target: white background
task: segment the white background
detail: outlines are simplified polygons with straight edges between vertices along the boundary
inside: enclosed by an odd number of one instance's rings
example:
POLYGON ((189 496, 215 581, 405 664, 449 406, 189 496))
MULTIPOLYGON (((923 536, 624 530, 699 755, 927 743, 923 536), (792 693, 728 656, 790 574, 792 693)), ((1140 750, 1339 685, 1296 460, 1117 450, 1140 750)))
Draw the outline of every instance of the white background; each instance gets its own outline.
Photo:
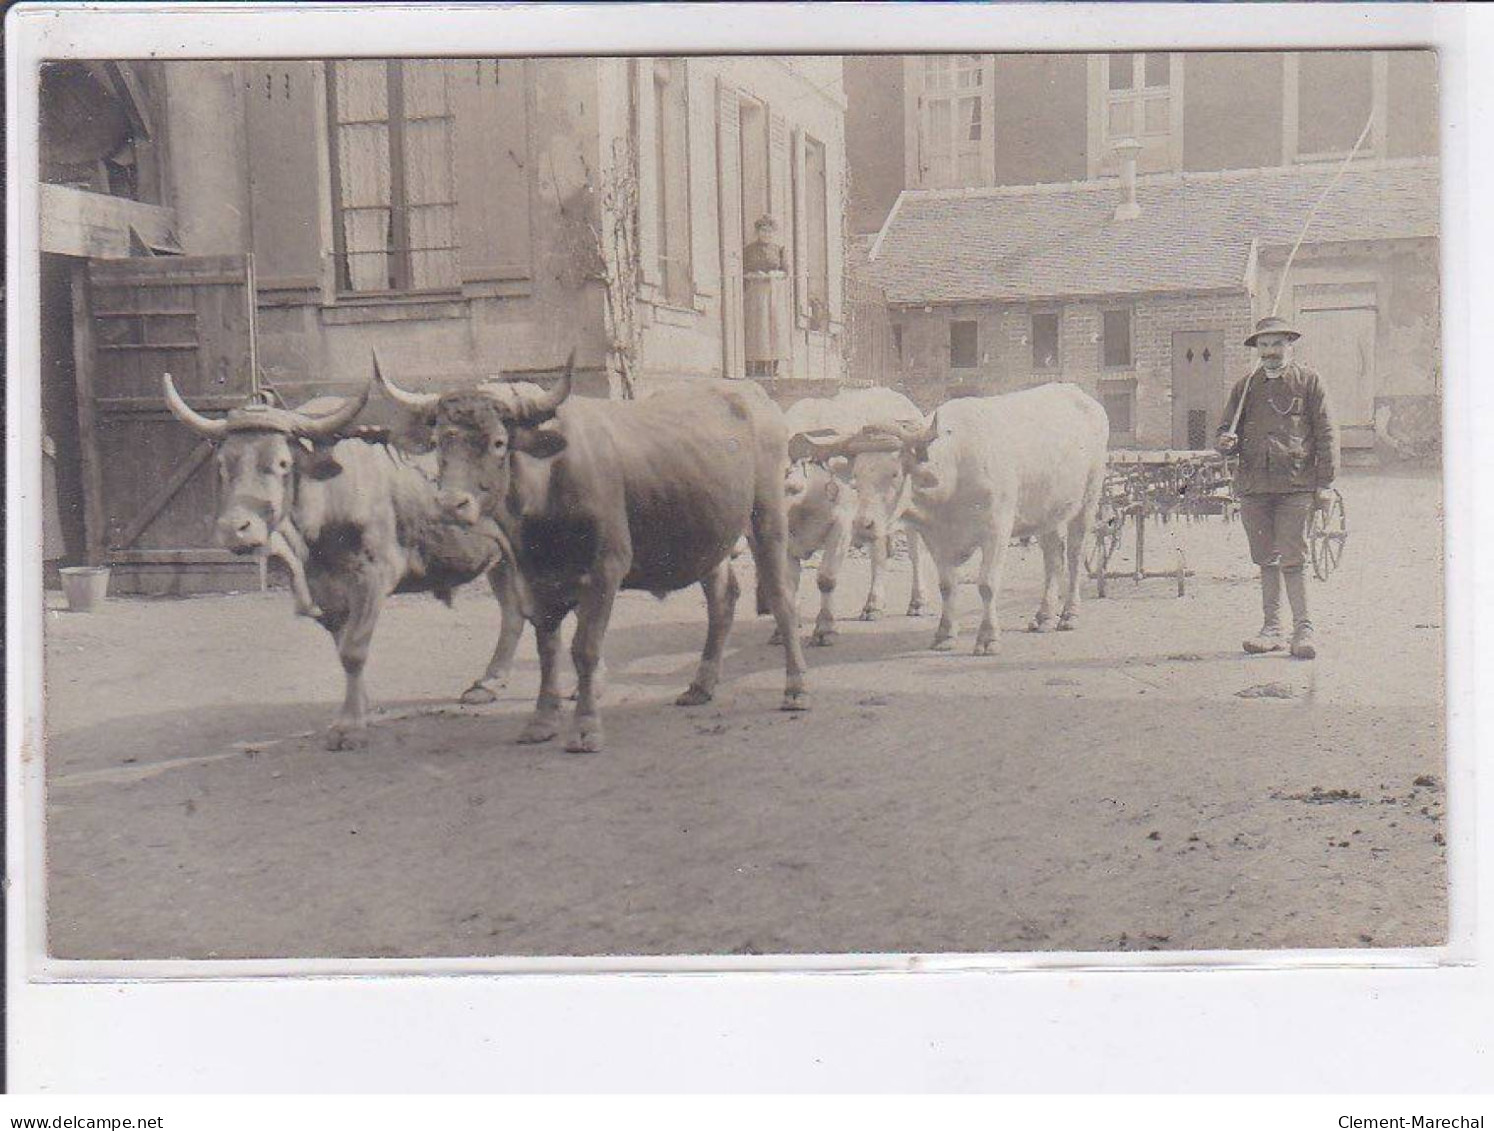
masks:
MULTIPOLYGON (((25 1092, 809 1091, 1452 1092, 1488 1090, 1494 1021, 1489 922, 1490 822, 1476 828, 1473 813, 1491 792, 1473 771, 1489 727, 1475 717, 1476 692, 1490 688, 1489 648, 1477 656, 1472 641, 1494 639, 1489 585, 1477 588, 1478 535, 1490 504, 1475 505, 1474 484, 1488 485, 1491 407, 1489 186, 1494 18, 1464 5, 1131 5, 1101 6, 629 8, 290 10, 169 6, 10 10, 6 25, 9 124, 8 493, 8 961, 10 1089, 25 1092), (125 57, 713 52, 1111 49, 1342 46, 1437 46, 1442 53, 1444 306, 1450 731, 1449 814, 1455 945, 1447 955, 1344 955, 1336 969, 1311 968, 1301 955, 1233 956, 1250 967, 1039 969, 993 961, 987 970, 854 973, 448 974, 437 977, 280 977, 55 984, 33 981, 40 969, 40 759, 21 760, 40 734, 39 485, 35 186, 16 172, 35 170, 36 60, 67 55, 125 57)), ((1310 1125, 1333 1127, 1338 1114, 1428 1113, 1425 1105, 1326 1105, 1310 1125)), ((35 1113, 85 1114, 81 1103, 35 1113)))

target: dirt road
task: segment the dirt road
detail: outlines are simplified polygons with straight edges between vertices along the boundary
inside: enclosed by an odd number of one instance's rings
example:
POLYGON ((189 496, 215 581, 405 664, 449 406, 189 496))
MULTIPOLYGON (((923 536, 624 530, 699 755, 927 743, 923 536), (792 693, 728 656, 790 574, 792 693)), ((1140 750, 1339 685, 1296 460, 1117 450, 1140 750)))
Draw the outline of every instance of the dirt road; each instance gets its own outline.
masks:
MULTIPOLYGON (((1038 548, 1012 551, 998 656, 970 655, 978 612, 974 586, 961 587, 965 639, 952 655, 928 652, 934 619, 906 619, 907 564, 892 576, 886 620, 842 622, 838 644, 810 651, 813 711, 781 714, 782 657, 744 600, 716 702, 698 709, 669 705, 690 678, 705 628, 699 593, 621 598, 608 640, 607 751, 591 756, 513 744, 538 682, 528 634, 506 697, 488 708, 458 708, 452 699, 482 668, 496 635, 497 609, 483 589, 468 587, 451 611, 424 597, 394 599, 378 629, 368 681, 384 712, 366 750, 327 753, 314 732, 334 714, 342 678, 325 632, 293 617, 284 592, 170 602, 112 601, 93 615, 48 611, 50 938, 60 958, 1008 951, 1407 946, 1442 942, 1446 921, 1440 502, 1436 479, 1359 478, 1343 483, 1353 531, 1341 573, 1310 586, 1324 655, 1314 663, 1242 655, 1238 642, 1258 626, 1258 601, 1240 528, 1214 520, 1152 529, 1149 557, 1181 544, 1198 574, 1181 600, 1167 581, 1114 583, 1109 599, 1088 601, 1077 633, 1026 634, 1042 570, 1038 548)), ((849 616, 864 596, 865 562, 853 562, 842 582, 840 608, 849 616)), ((806 577, 800 608, 817 596, 806 577)))

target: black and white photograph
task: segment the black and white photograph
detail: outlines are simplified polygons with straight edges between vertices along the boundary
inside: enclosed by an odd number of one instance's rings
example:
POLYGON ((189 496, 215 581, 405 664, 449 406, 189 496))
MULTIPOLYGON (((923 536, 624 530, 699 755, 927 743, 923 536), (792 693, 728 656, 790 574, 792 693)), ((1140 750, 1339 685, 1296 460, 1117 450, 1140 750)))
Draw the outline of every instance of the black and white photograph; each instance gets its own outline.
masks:
POLYGON ((72 61, 45 65, 40 80, 48 946, 57 959, 721 955, 1428 947, 1446 942, 1437 55, 1409 50, 860 56, 72 61))
POLYGON ((1139 42, 1130 50, 1018 47, 992 34, 964 51, 640 51, 364 48, 351 37, 289 55, 267 38, 178 53, 86 47, 41 58, 35 77, 36 162, 10 170, 29 187, 7 245, 37 300, 10 328, 21 367, 22 459, 38 486, 31 653, 40 721, 19 740, 32 962, 49 980, 454 972, 716 972, 1191 967, 1290 961, 1437 965, 1457 954, 1460 788, 1449 672, 1449 489, 1461 347, 1449 346, 1448 229, 1447 58, 1427 42, 1259 48, 1139 42))

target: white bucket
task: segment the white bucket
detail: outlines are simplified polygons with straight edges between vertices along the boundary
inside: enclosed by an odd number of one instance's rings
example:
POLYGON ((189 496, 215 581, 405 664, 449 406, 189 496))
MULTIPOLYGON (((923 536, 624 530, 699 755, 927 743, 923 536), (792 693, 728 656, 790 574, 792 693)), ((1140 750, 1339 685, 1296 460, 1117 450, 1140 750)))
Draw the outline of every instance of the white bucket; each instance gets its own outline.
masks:
POLYGON ((69 609, 78 612, 91 611, 104 600, 107 594, 110 572, 108 567, 63 567, 59 573, 69 609))

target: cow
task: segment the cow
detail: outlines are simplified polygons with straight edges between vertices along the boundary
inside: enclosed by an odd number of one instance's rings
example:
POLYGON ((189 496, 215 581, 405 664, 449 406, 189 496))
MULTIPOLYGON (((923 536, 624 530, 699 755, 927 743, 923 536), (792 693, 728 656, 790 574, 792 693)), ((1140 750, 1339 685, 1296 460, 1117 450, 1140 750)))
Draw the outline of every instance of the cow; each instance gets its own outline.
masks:
MULTIPOLYGON (((942 608, 932 647, 940 652, 954 649, 958 631, 954 608, 955 570, 980 550, 979 588, 984 614, 975 639, 975 655, 990 655, 999 647, 995 606, 1006 548, 1013 538, 1037 538, 1044 554, 1045 582, 1041 602, 1028 627, 1033 632, 1053 628, 1066 556, 1067 577, 1057 629, 1075 629, 1080 606, 1079 573, 1085 534, 1096 519, 1106 468, 1109 425, 1104 407, 1073 384, 1052 384, 1001 396, 953 399, 940 406, 923 426, 870 427, 843 443, 847 449, 879 449, 900 453, 898 495, 907 479, 906 502, 900 514, 904 524, 924 540, 937 567, 942 608)), ((862 491, 858 502, 878 530, 899 513, 883 505, 884 494, 862 491)))
POLYGON ((333 636, 346 677, 345 696, 338 716, 325 735, 328 749, 351 749, 365 744, 369 701, 363 674, 372 636, 385 599, 392 593, 430 591, 449 605, 453 588, 485 574, 503 612, 499 639, 484 675, 462 694, 463 703, 490 702, 507 677, 524 625, 498 542, 478 531, 445 522, 437 501, 433 459, 413 457, 395 446, 386 430, 362 429, 350 436, 347 428, 368 402, 372 381, 353 399, 318 399, 294 410, 256 403, 233 409, 222 419, 205 418, 187 405, 167 373, 163 379, 167 405, 179 420, 215 444, 222 502, 216 522, 217 541, 236 554, 272 553, 288 561, 298 610, 313 616, 333 636))
MULTIPOLYGON (((793 461, 785 486, 789 504, 788 523, 789 584, 796 601, 802 563, 817 551, 822 553, 816 580, 822 602, 809 642, 818 645, 830 644, 836 631, 832 601, 839 571, 848 548, 867 546, 871 563, 871 583, 859 618, 872 621, 883 615, 884 575, 890 541, 888 528, 869 521, 857 497, 883 498, 889 512, 895 507, 899 460, 895 451, 846 452, 834 439, 857 433, 867 425, 922 424, 923 415, 909 398, 886 387, 843 391, 832 398, 808 398, 795 402, 785 413, 790 435, 790 457, 793 461)), ((909 534, 908 545, 912 571, 912 591, 907 615, 919 616, 924 608, 917 536, 909 534)))
POLYGON ((782 414, 756 384, 702 378, 638 401, 608 401, 571 396, 574 352, 557 385, 538 396, 492 385, 442 394, 413 394, 397 388, 375 364, 375 376, 389 395, 428 425, 439 456, 440 500, 450 518, 475 528, 496 526, 512 563, 525 614, 536 629, 542 681, 533 716, 518 735, 519 743, 548 742, 561 730, 556 676, 560 624, 569 611, 577 614, 571 652, 577 672, 577 705, 565 749, 576 753, 601 751, 604 736, 593 678, 618 589, 644 590, 658 596, 700 583, 707 601, 708 634, 695 677, 675 702, 683 707, 709 702, 715 690, 739 592, 730 552, 745 533, 756 565, 759 609, 772 612, 784 641, 786 675, 783 710, 808 708, 804 661, 786 582, 784 478, 787 464, 787 434, 782 414))

